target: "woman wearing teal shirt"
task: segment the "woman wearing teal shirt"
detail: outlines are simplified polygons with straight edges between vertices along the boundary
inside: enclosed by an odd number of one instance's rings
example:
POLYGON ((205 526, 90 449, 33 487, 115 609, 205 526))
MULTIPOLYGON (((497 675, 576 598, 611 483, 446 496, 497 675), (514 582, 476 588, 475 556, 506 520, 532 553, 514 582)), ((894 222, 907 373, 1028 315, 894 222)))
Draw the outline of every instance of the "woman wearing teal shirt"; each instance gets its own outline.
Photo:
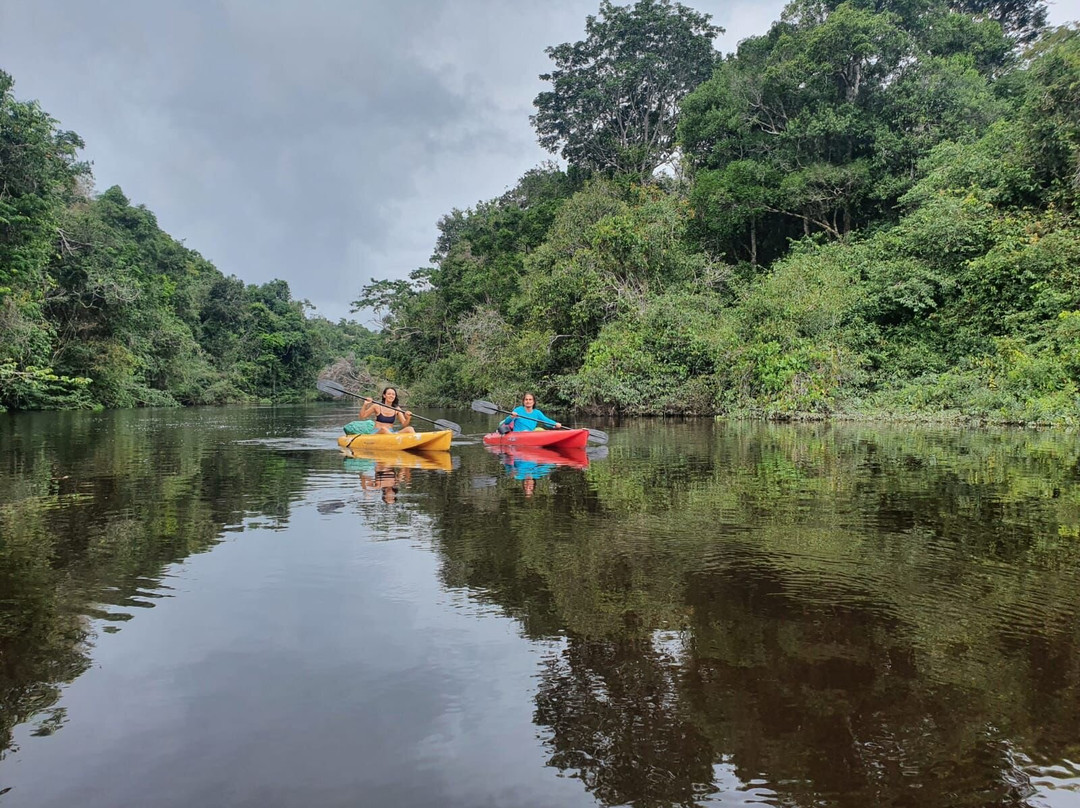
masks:
POLYGON ((539 410, 535 408, 535 397, 531 392, 523 395, 523 405, 516 407, 508 417, 501 422, 499 432, 512 431, 534 431, 537 427, 538 423, 542 423, 546 427, 561 428, 561 424, 549 418, 539 410))

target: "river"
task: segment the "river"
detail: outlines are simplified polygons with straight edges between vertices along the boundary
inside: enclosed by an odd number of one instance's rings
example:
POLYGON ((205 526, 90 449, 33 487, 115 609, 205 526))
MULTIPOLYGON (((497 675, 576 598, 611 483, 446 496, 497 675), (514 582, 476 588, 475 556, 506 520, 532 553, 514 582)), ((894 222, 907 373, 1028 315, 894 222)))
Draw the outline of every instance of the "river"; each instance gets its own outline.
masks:
POLYGON ((0 414, 0 807, 27 806, 616 806, 1080 806, 1080 439, 1067 432, 653 420, 594 423, 611 435, 609 446, 572 458, 497 454, 475 437, 494 421, 469 411, 426 413, 460 422, 467 434, 444 456, 344 458, 333 440, 354 410, 326 404, 293 407, 0 414))

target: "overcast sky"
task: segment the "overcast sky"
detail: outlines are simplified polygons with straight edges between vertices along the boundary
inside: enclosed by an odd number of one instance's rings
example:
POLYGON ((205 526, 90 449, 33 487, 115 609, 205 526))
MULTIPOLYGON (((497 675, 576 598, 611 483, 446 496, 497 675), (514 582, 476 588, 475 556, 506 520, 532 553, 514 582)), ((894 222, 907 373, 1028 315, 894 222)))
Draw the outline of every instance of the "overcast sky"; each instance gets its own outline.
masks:
MULTIPOLYGON (((84 138, 99 192, 118 183, 132 201, 154 211, 162 228, 214 262, 220 270, 256 284, 280 277, 330 319, 348 316, 349 303, 370 278, 401 278, 429 261, 440 215, 501 194, 526 171, 551 156, 540 149, 528 120, 535 95, 547 87, 537 77, 551 66, 544 47, 583 38, 585 15, 598 13, 599 0, 189 0, 0 0, 0 67, 14 76, 16 98, 39 100, 46 111, 84 138)), ((783 7, 783 0, 689 0, 686 4, 713 17, 728 32, 717 39, 717 49, 729 53, 744 37, 764 33, 783 7)), ((1080 0, 1060 0, 1050 8, 1054 24, 1080 18, 1080 0)))

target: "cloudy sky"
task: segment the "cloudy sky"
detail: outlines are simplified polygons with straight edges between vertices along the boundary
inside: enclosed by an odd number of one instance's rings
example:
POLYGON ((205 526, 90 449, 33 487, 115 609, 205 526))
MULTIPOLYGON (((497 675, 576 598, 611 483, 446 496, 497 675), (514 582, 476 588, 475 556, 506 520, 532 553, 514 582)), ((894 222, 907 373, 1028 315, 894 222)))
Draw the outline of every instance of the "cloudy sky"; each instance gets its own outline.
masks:
MULTIPOLYGON (((349 303, 370 278, 399 278, 428 263, 440 215, 501 194, 527 170, 550 157, 537 146, 529 121, 532 99, 546 87, 537 77, 551 66, 543 48, 583 37, 585 15, 597 13, 599 0, 190 0, 178 4, 147 0, 0 0, 0 67, 13 75, 18 99, 36 98, 51 115, 83 137, 99 191, 118 183, 130 198, 156 212, 161 227, 214 262, 222 271, 254 284, 284 277, 296 298, 306 298, 330 319, 348 316, 349 303)), ((727 53, 743 38, 764 32, 781 10, 784 0, 683 0, 726 29, 716 46, 727 53)), ((1080 18, 1080 0, 1057 0, 1050 12, 1055 24, 1080 18)))

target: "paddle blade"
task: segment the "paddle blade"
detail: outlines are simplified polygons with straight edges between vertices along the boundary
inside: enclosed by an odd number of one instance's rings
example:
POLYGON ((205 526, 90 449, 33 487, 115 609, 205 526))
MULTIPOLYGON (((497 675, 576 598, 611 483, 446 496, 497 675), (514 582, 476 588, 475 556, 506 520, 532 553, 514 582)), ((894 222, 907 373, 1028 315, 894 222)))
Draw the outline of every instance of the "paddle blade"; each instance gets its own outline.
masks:
POLYGON ((456 436, 461 434, 461 427, 456 423, 441 419, 433 422, 435 426, 442 430, 449 430, 456 436))
POLYGON ((320 379, 316 385, 317 389, 335 398, 339 398, 349 393, 344 387, 335 381, 328 379, 320 379))
POLYGON ((472 402, 471 407, 472 410, 489 415, 498 413, 500 410, 496 405, 490 402, 477 400, 472 402))
POLYGON ((598 444, 608 444, 609 437, 607 433, 600 430, 588 429, 589 439, 590 440, 598 444))

